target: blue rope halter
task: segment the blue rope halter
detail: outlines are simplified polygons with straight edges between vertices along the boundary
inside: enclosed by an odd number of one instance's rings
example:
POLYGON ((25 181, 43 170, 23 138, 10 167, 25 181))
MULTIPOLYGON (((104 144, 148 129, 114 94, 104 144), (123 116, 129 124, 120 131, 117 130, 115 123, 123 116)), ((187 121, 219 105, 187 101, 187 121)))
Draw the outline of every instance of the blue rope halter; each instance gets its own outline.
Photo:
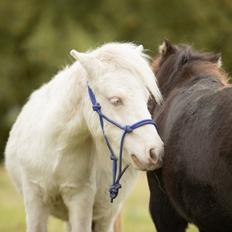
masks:
POLYGON ((93 111, 95 111, 99 116, 100 123, 102 131, 104 138, 105 141, 110 153, 110 158, 112 161, 112 173, 113 177, 112 184, 109 189, 111 204, 116 197, 117 197, 119 190, 121 187, 120 180, 126 170, 129 166, 130 165, 126 165, 123 169, 122 166, 122 158, 124 139, 126 135, 126 134, 130 133, 135 129, 140 127, 144 125, 151 124, 155 126, 157 129, 157 126, 155 122, 151 119, 147 119, 139 121, 131 125, 127 125, 123 126, 120 124, 109 118, 102 113, 100 104, 97 101, 94 93, 88 84, 88 92, 90 100, 91 100, 93 111), (119 162, 119 167, 118 164, 118 160, 111 146, 104 129, 104 120, 105 120, 114 125, 123 131, 123 133, 120 141, 119 162))

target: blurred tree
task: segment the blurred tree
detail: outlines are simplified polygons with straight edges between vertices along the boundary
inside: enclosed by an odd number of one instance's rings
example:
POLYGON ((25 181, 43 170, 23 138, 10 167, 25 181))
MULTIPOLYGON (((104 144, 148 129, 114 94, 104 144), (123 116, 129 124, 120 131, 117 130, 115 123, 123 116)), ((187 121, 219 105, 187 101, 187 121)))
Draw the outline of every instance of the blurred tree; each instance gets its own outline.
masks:
POLYGON ((114 40, 123 41, 132 41, 143 44, 150 49, 150 54, 154 55, 157 51, 157 47, 165 37, 176 43, 183 42, 193 44, 196 48, 215 51, 223 53, 224 66, 228 72, 232 72, 232 29, 231 25, 232 19, 232 0, 207 0, 203 1, 199 0, 110 0, 39 0, 20 0, 14 1, 0 0, 0 7, 0 132, 0 157, 2 157, 9 130, 23 104, 33 90, 51 78, 54 73, 62 66, 73 61, 67 54, 72 47, 81 50, 85 50, 105 42, 114 40))

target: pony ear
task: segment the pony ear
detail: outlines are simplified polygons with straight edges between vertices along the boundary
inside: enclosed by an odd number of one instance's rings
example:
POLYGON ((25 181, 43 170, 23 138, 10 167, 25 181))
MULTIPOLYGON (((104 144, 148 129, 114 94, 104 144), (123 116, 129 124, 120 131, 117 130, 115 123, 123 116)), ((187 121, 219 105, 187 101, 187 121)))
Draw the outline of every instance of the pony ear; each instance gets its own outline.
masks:
POLYGON ((161 45, 159 47, 159 51, 160 55, 164 56, 165 55, 169 55, 175 52, 176 51, 176 47, 169 42, 169 41, 165 39, 161 45))
POLYGON ((143 45, 139 45, 139 47, 138 45, 136 49, 140 52, 143 52, 144 49, 143 45))
POLYGON ((221 68, 223 63, 222 61, 222 57, 220 53, 219 55, 220 55, 217 61, 217 64, 219 68, 221 68))
POLYGON ((208 55, 207 60, 208 60, 213 63, 216 63, 220 69, 221 65, 222 67, 222 58, 221 53, 215 53, 217 54, 211 53, 209 54, 208 55))
POLYGON ((100 62, 98 59, 91 54, 87 53, 82 53, 77 51, 73 49, 73 50, 70 51, 70 55, 75 59, 78 60, 83 67, 91 78, 94 75, 98 69, 97 67, 99 66, 100 62))

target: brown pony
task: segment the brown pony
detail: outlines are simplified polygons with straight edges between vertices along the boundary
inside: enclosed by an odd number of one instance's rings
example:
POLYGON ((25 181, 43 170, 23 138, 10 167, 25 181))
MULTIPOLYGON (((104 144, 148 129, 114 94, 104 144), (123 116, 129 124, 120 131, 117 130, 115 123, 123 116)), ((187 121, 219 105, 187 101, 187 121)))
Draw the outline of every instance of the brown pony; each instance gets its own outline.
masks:
POLYGON ((160 135, 165 144, 165 152, 162 170, 147 172, 150 191, 150 212, 158 232, 184 232, 189 222, 194 223, 201 232, 232 232, 232 89, 228 82, 227 76, 220 68, 220 56, 212 53, 201 53, 192 50, 190 46, 184 45, 175 46, 166 41, 161 48, 159 57, 153 61, 154 70, 164 97, 164 102, 163 106, 153 105, 153 116, 157 121, 160 135))

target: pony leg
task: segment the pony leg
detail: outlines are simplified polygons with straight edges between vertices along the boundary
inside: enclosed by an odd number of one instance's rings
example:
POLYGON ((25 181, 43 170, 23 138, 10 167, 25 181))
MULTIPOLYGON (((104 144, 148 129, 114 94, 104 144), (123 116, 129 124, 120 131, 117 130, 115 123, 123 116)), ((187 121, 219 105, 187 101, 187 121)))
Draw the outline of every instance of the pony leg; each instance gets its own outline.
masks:
POLYGON ((199 230, 199 232, 221 232, 223 229, 223 232, 231 232, 231 230, 224 230, 223 225, 221 225, 222 227, 222 229, 217 230, 219 229, 214 230, 210 229, 206 229, 198 228, 199 230))
MULTIPOLYGON (((176 211, 171 204, 165 192, 161 189, 160 185, 161 184, 157 182, 157 177, 156 177, 154 172, 153 171, 147 173, 148 180, 150 191, 150 198, 149 207, 151 216, 154 223, 158 232, 185 232, 186 229, 188 225, 188 222, 181 217, 176 211)), ((159 171, 155 173, 158 175, 159 171)))
POLYGON ((114 232, 121 232, 122 230, 121 215, 120 213, 119 213, 114 223, 114 232))
POLYGON ((69 232, 77 232, 81 231, 86 232, 92 232, 92 215, 93 201, 93 197, 88 195, 88 191, 82 191, 77 194, 73 195, 64 195, 63 198, 69 212, 69 222, 66 224, 69 225, 65 228, 67 228, 69 232))
POLYGON ((40 193, 38 188, 32 184, 31 186, 27 185, 23 185, 23 193, 24 201, 26 212, 26 216, 27 232, 46 232, 47 230, 47 222, 49 214, 48 210, 44 204, 43 204, 40 193))
POLYGON ((71 232, 71 226, 69 222, 66 222, 65 225, 65 232, 71 232))
POLYGON ((116 225, 115 227, 115 223, 118 223, 114 220, 118 218, 115 217, 115 211, 111 212, 108 212, 108 215, 107 213, 103 216, 94 221, 94 223, 93 232, 120 232, 119 227, 118 229, 116 225))

